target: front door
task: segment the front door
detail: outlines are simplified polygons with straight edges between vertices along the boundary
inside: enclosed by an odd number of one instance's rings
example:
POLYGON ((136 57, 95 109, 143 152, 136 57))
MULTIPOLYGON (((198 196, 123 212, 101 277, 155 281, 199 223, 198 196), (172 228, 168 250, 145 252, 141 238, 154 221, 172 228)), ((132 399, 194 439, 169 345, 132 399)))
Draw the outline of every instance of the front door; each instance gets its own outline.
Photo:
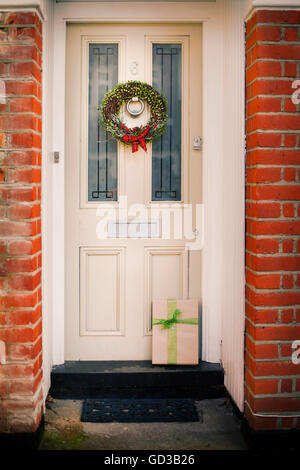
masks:
MULTIPOLYGON (((151 360, 151 324, 153 299, 181 298, 197 298, 201 307, 201 253, 199 247, 199 209, 201 202, 201 153, 197 137, 201 135, 201 25, 183 24, 71 24, 67 29, 66 136, 65 167, 66 220, 65 229, 66 276, 65 311, 65 360, 151 360), (98 107, 105 93, 117 84, 130 80, 136 80, 149 83, 166 97, 168 105, 168 122, 164 134, 147 147, 147 153, 140 146, 137 153, 117 142, 99 125, 100 113, 98 107)), ((151 111, 146 103, 143 113, 136 117, 131 117, 123 106, 120 112, 127 125, 131 127, 146 123, 151 111)))

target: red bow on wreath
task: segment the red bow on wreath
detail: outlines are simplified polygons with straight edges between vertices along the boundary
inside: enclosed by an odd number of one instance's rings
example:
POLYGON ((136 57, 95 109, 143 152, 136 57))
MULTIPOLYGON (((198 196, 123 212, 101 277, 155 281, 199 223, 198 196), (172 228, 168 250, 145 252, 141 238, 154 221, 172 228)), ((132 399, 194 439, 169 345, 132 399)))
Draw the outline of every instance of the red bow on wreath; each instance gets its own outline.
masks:
POLYGON ((147 150, 146 142, 145 142, 144 138, 148 132, 150 128, 151 127, 146 127, 144 131, 138 136, 131 136, 125 135, 123 138, 124 142, 131 142, 132 144, 132 153, 138 151, 138 145, 140 144, 144 151, 146 152, 147 150))

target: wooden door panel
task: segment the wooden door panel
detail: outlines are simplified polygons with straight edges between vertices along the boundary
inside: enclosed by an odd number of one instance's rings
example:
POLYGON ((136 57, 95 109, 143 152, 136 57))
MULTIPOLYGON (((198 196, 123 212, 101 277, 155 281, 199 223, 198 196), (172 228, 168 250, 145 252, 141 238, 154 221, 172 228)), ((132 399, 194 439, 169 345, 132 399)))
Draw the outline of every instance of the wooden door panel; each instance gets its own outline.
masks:
POLYGON ((122 287, 124 280, 124 258, 122 250, 104 250, 98 249, 82 248, 80 255, 80 333, 82 335, 109 335, 122 333, 121 327, 124 322, 124 291, 122 287))
MULTIPOLYGON (((129 218, 146 219, 160 202, 169 204, 172 212, 175 203, 182 208, 187 204, 201 204, 201 154, 192 149, 193 133, 201 134, 201 29, 200 25, 120 24, 74 24, 67 27, 66 145, 65 164, 66 200, 65 248, 66 256, 65 330, 66 334, 66 360, 151 360, 151 303, 155 298, 187 298, 191 295, 201 301, 201 258, 198 252, 187 251, 187 240, 184 235, 178 240, 172 232, 166 240, 157 230, 154 238, 143 235, 136 238, 111 236, 105 239, 99 235, 100 214, 107 203, 119 214, 122 198, 126 198, 129 218), (103 94, 118 81, 138 80, 150 83, 166 92, 170 106, 168 128, 162 140, 148 146, 147 154, 142 149, 132 155, 131 149, 113 141, 98 125, 98 106, 103 94)), ((150 109, 146 106, 144 115, 133 120, 138 125, 150 115, 150 109)), ((163 215, 152 217, 161 224, 163 215)), ((130 119, 123 110, 124 116, 132 126, 130 119)))

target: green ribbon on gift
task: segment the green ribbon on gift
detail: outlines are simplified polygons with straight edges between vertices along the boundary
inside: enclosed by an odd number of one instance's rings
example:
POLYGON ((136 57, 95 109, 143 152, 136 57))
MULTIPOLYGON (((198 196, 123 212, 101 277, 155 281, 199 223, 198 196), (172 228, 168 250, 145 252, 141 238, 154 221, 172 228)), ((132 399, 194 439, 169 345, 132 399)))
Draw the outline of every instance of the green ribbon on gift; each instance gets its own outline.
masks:
POLYGON ((198 318, 180 319, 177 317, 183 313, 177 308, 177 301, 173 299, 168 299, 167 303, 168 309, 168 319, 152 319, 152 326, 157 325, 161 325, 161 329, 168 329, 168 364, 177 364, 177 324, 189 324, 198 325, 198 318))

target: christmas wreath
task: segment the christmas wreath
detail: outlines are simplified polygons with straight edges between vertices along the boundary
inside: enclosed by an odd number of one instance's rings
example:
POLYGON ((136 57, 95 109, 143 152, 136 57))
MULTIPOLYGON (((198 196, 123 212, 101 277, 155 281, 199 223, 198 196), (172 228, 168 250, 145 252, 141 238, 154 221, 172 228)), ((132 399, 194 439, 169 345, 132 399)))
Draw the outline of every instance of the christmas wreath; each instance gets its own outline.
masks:
POLYGON ((150 85, 139 81, 129 81, 127 82, 118 84, 111 90, 106 93, 102 101, 101 110, 102 125, 112 136, 124 144, 132 145, 132 152, 137 152, 139 144, 147 152, 146 143, 162 135, 166 127, 167 115, 167 103, 165 97, 150 85), (149 105, 151 110, 151 117, 145 125, 128 128, 118 115, 122 104, 137 99, 142 102, 146 101, 149 105))

